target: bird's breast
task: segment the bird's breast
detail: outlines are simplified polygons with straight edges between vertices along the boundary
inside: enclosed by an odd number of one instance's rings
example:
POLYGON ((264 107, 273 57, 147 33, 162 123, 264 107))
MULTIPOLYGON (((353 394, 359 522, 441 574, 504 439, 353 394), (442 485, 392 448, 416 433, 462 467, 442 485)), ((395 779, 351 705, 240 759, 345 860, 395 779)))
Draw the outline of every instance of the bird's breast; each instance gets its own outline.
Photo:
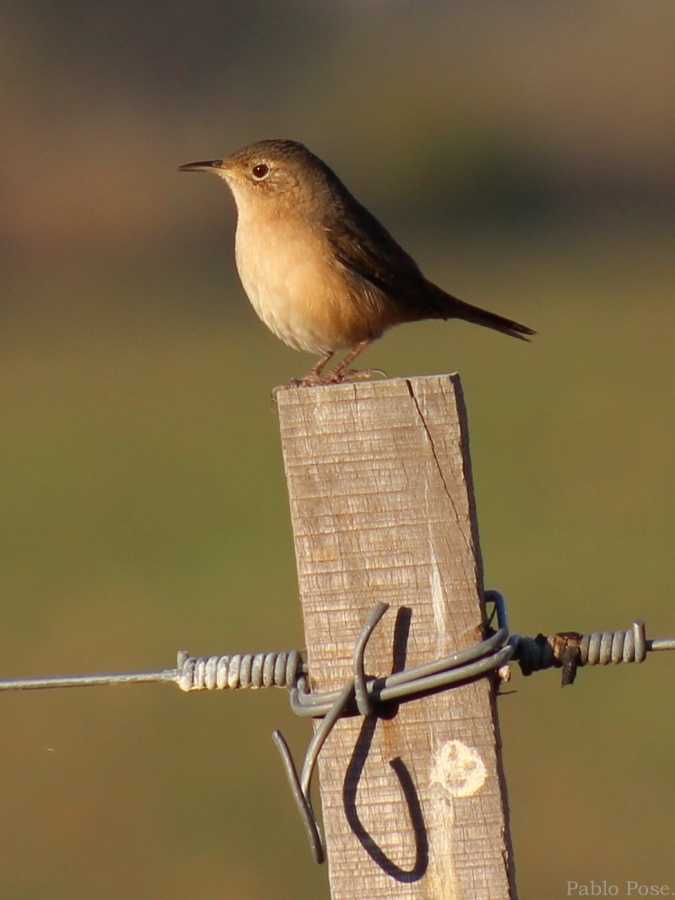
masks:
POLYGON ((363 340, 379 336, 387 325, 383 323, 383 298, 338 264, 333 255, 324 232, 304 221, 248 219, 239 215, 236 239, 236 263, 243 287, 258 316, 275 335, 294 348, 321 354, 353 346, 363 340))

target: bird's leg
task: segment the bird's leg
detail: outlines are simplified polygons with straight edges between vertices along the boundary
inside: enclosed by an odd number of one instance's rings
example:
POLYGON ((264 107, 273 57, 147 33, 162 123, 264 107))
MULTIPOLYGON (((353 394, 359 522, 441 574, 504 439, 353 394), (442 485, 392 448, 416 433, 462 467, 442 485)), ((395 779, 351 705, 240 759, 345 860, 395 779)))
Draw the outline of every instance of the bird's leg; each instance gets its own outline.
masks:
POLYGON ((306 387, 341 383, 348 376, 355 378, 365 378, 377 373, 386 377, 386 373, 379 369, 353 370, 348 368, 351 363, 372 343, 374 339, 366 339, 351 349, 343 359, 328 375, 324 375, 323 371, 334 355, 335 350, 322 356, 308 373, 302 379, 293 379, 288 383, 275 388, 274 397, 277 391, 291 388, 306 387))
POLYGON ((374 338, 369 338, 356 345, 342 360, 325 379, 325 383, 340 383, 348 376, 367 377, 376 372, 383 374, 380 370, 355 370, 349 369, 350 364, 373 342, 374 338))
POLYGON ((325 367, 333 357, 335 351, 331 351, 323 356, 318 361, 301 381, 306 385, 314 385, 323 383, 322 372, 325 367))

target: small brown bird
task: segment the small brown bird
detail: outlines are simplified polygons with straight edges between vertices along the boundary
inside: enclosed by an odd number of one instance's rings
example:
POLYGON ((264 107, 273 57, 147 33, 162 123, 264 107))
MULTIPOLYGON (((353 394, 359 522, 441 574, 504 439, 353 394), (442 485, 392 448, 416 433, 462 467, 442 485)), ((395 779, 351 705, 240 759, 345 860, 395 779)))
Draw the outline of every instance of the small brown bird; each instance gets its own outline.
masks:
POLYGON ((413 258, 402 249, 380 222, 351 195, 333 171, 302 144, 288 140, 263 140, 245 148, 225 159, 190 163, 180 167, 180 171, 208 171, 224 179, 232 191, 238 212, 236 239, 236 262, 242 285, 258 316, 275 335, 295 349, 308 351, 322 356, 306 377, 293 384, 311 385, 342 382, 355 358, 389 328, 403 323, 431 319, 461 319, 491 328, 523 340, 536 333, 524 325, 463 302, 426 279, 413 258), (321 374, 336 351, 350 351, 328 375, 321 374))

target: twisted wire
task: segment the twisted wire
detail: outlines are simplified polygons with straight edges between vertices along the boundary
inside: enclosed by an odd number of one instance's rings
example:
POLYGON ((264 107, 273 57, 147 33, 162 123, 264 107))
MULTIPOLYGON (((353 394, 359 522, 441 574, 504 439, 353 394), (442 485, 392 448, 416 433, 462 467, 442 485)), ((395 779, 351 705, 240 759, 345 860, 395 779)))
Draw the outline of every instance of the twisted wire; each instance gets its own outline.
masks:
POLYGON ((518 662, 524 675, 553 667, 564 667, 572 661, 578 666, 606 665, 624 663, 643 662, 646 658, 650 643, 646 640, 645 621, 636 619, 629 631, 618 630, 582 634, 574 632, 559 633, 547 637, 540 633, 535 638, 512 635, 509 642, 514 649, 513 660, 518 662))

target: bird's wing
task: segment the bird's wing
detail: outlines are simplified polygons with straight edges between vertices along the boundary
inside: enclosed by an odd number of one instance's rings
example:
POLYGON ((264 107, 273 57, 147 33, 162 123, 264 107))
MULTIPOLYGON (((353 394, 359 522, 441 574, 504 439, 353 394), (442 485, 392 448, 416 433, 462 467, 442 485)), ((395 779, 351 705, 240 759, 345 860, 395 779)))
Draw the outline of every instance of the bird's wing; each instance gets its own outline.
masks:
POLYGON ((526 341, 536 333, 527 326, 461 301, 427 280, 411 256, 404 251, 384 227, 369 212, 350 196, 338 215, 324 225, 328 240, 336 259, 349 272, 355 274, 409 314, 411 319, 437 318, 441 319, 458 318, 488 327, 526 341))
POLYGON ((358 275, 388 297, 403 304, 413 302, 418 307, 427 308, 429 317, 446 317, 442 304, 438 301, 414 259, 406 253, 378 220, 354 199, 350 198, 352 202, 341 210, 341 214, 325 224, 325 229, 329 243, 338 262, 350 272, 358 275))

